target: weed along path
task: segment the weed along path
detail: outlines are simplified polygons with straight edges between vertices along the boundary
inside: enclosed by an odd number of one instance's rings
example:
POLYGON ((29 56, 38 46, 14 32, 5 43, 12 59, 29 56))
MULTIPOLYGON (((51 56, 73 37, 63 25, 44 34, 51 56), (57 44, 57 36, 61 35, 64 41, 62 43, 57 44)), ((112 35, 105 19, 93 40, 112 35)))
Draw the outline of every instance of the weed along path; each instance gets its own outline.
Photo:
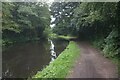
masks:
POLYGON ((118 78, 117 71, 118 73, 117 69, 117 66, 114 64, 112 62, 101 55, 100 51, 99 51, 91 46, 91 45, 85 42, 78 42, 78 44, 80 48, 80 56, 75 63, 74 67, 70 71, 67 77, 68 78, 118 78))

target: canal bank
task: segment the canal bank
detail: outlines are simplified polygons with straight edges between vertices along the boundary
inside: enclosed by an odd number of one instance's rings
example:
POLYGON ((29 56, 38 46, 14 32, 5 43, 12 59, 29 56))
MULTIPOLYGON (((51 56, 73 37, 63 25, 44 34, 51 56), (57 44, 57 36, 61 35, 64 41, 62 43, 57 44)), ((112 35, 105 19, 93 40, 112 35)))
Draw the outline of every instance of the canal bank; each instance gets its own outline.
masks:
POLYGON ((67 75, 69 71, 73 66, 75 59, 77 59, 78 55, 79 57, 80 51, 80 50, 76 43, 74 41, 70 41, 68 46, 67 47, 57 58, 57 59, 50 63, 49 66, 48 66, 41 71, 39 72, 34 76, 33 75, 33 79, 38 78, 65 78, 67 75))

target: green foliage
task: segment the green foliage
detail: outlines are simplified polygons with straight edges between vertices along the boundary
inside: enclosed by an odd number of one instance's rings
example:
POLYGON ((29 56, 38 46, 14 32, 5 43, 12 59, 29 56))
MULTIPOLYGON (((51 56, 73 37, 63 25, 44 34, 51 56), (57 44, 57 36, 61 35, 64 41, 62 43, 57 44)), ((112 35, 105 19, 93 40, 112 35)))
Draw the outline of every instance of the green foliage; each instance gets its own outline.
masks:
POLYGON ((102 50, 104 48, 105 44, 104 38, 102 39, 97 39, 93 41, 93 45, 98 48, 102 50))
POLYGON ((17 33, 17 32, 21 32, 20 31, 18 24, 16 23, 15 22, 12 18, 13 18, 13 15, 11 15, 11 11, 13 10, 14 6, 12 3, 3 3, 2 5, 3 17, 2 15, 3 20, 2 25, 3 26, 2 29, 3 30, 7 29, 11 31, 13 31, 17 33))
POLYGON ((59 3, 53 4, 53 7, 56 7, 57 5, 57 8, 53 8, 52 13, 56 19, 58 21, 56 22, 55 20, 56 25, 53 30, 56 33, 60 35, 70 35, 77 36, 81 39, 84 39, 92 41, 94 44, 96 46, 103 50, 103 51, 105 55, 110 57, 114 57, 119 55, 118 53, 119 49, 117 47, 119 43, 118 40, 119 40, 118 31, 117 31, 119 26, 120 26, 118 22, 119 22, 119 17, 118 19, 120 12, 119 8, 120 9, 119 3, 114 2, 108 3, 110 2, 98 2, 100 3, 95 2, 89 3, 90 2, 80 3, 76 2, 78 3, 73 3, 70 5, 71 3, 59 3), (65 17, 65 15, 68 10, 68 13, 65 17), (62 12, 61 14, 57 14, 60 12, 62 12), (66 6, 67 8, 67 9, 65 8, 66 6), (72 15, 69 14, 72 13, 72 15), (58 17, 61 16, 60 18, 58 17), (69 4, 70 6, 68 6, 69 4), (68 16, 70 17, 67 17, 68 16))
POLYGON ((56 2, 52 4, 51 9, 51 13, 53 16, 54 18, 55 16, 55 21, 53 23, 57 25, 53 28, 53 32, 60 35, 64 35, 71 34, 71 35, 76 33, 75 30, 76 28, 72 26, 74 25, 70 24, 71 22, 71 20, 73 16, 74 11, 73 13, 74 8, 76 8, 77 7, 79 3, 75 2, 66 2, 58 3, 60 2, 56 2))
POLYGON ((105 56, 107 56, 110 57, 108 56, 114 57, 115 56, 119 56, 120 55, 119 51, 120 53, 120 48, 118 46, 118 30, 115 29, 113 30, 112 31, 105 40, 105 45, 103 51, 105 54, 105 56))
MULTIPOLYGON (((65 5, 63 6, 64 3, 59 3, 59 7, 58 4, 54 6, 58 6, 57 8, 62 11, 64 9, 64 12, 68 12, 66 11, 69 10, 71 11, 68 13, 72 12, 72 15, 68 14, 67 16, 71 16, 67 18, 65 16, 61 17, 63 15, 66 13, 58 14, 55 16, 54 16, 56 19, 55 24, 56 22, 56 25, 53 30, 55 33, 65 35, 69 35, 78 36, 80 40, 83 39, 83 40, 87 40, 92 42, 94 46, 102 50, 103 50, 103 55, 110 58, 114 59, 119 60, 120 56, 120 47, 119 49, 120 43, 120 34, 119 36, 118 32, 120 29, 120 23, 119 25, 120 19, 120 2, 110 2, 112 3, 106 2, 98 2, 100 3, 94 2, 90 3, 86 2, 82 3, 75 3, 78 5, 73 8, 69 8, 68 6, 68 9, 65 9, 63 8, 68 5, 65 5), (60 16, 60 18, 59 20, 57 17, 60 16)), ((118 65, 119 75, 120 73, 120 64, 118 60, 118 65)), ((57 14, 59 11, 57 9, 57 14)), ((72 6, 75 4, 74 2, 72 6)), ((65 3, 68 4, 70 3, 65 3)), ((54 10, 52 11, 54 12, 54 10)), ((52 14, 54 15, 56 14, 52 14)))
POLYGON ((4 41, 3 45, 6 45, 10 43, 8 42, 12 42, 12 43, 20 41, 33 40, 36 38, 46 38, 48 34, 50 22, 50 15, 47 4, 43 3, 29 2, 3 2, 2 7, 3 16, 1 17, 3 18, 2 25, 3 43, 4 41))
POLYGON ((68 36, 58 35, 58 38, 62 39, 69 40, 77 39, 77 37, 73 36, 68 36))
POLYGON ((80 52, 80 51, 76 43, 72 41, 71 41, 65 50, 59 55, 57 59, 49 64, 49 66, 48 66, 42 70, 42 71, 37 73, 33 78, 33 80, 37 78, 39 79, 39 78, 43 79, 42 78, 46 79, 44 78, 64 78, 68 75, 67 74, 72 67, 74 62, 76 58, 77 56, 78 58, 78 56, 80 52))

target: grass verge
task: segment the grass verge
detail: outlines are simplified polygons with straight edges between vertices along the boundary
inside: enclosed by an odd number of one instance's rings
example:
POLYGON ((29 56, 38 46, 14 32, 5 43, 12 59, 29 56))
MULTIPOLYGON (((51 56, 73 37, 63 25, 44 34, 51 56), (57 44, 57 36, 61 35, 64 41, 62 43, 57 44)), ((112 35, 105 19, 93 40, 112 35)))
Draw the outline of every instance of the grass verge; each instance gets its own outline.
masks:
POLYGON ((77 37, 71 36, 66 36, 60 35, 57 37, 63 39, 68 40, 77 39, 77 37))
POLYGON ((40 72, 37 73, 33 78, 33 79, 38 78, 42 78, 40 79, 45 78, 65 78, 67 75, 69 71, 72 67, 74 63, 74 62, 76 59, 77 56, 78 58, 80 51, 80 50, 76 43, 72 41, 70 41, 70 42, 66 49, 60 54, 56 60, 51 63, 45 68, 40 72))
POLYGON ((69 40, 73 40, 79 38, 76 36, 71 36, 67 35, 67 36, 62 35, 58 35, 54 33, 53 33, 49 35, 49 38, 52 39, 62 39, 69 40))

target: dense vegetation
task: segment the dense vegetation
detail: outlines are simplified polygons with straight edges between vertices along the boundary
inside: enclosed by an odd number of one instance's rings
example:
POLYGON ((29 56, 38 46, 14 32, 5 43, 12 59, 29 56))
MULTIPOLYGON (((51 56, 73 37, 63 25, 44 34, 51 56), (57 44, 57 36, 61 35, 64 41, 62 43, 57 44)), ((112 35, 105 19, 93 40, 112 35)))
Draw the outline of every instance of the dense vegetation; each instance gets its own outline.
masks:
MULTIPOLYGON (((40 39, 46 39, 51 32, 50 29, 50 13, 55 19, 55 21, 51 23, 56 25, 52 28, 53 32, 58 35, 65 35, 63 36, 59 36, 59 38, 66 36, 71 36, 74 38, 78 37, 79 40, 85 40, 90 41, 97 47, 104 51, 104 56, 112 58, 116 58, 119 59, 120 57, 120 47, 119 49, 120 43, 120 34, 119 36, 118 32, 120 29, 120 23, 119 25, 120 19, 120 2, 110 2, 112 3, 106 2, 98 2, 100 3, 94 2, 89 3, 85 2, 84 3, 80 2, 55 2, 50 6, 51 11, 49 13, 49 9, 47 4, 45 3, 25 2, 12 2, 8 3, 3 2, 2 5, 2 38, 3 46, 6 46, 13 43, 18 42, 22 42, 26 41, 40 39)), ((76 56, 79 51, 79 50, 74 42, 70 42, 69 46, 66 49, 58 58, 41 72, 35 75, 36 78, 40 77, 41 78, 52 78, 65 77, 68 71, 72 65, 72 63, 76 57, 76 56), (52 74, 47 74, 50 73, 52 74)), ((69 37, 65 38, 68 39, 69 37)))
POLYGON ((44 78, 52 78, 49 80, 53 80, 53 78, 65 78, 67 75, 69 71, 72 67, 75 60, 75 58, 76 60, 78 56, 79 58, 78 54, 79 55, 80 50, 76 43, 72 41, 71 41, 65 50, 59 55, 57 59, 49 64, 49 66, 48 66, 42 70, 42 71, 37 73, 33 78, 33 80, 34 80, 35 77, 35 80, 36 80, 36 78, 40 79, 38 78, 43 78, 43 80, 48 80, 44 78))
POLYGON ((66 2, 60 3, 56 2, 58 3, 53 3, 51 7, 51 14, 56 18, 54 22, 52 22, 56 25, 53 29, 53 32, 60 35, 67 35, 78 36, 80 40, 82 39, 86 40, 90 40, 94 45, 103 50, 105 56, 108 57, 120 57, 120 54, 118 53, 120 50, 120 49, 118 46, 120 45, 119 41, 120 39, 120 35, 118 35, 118 30, 120 25, 118 23, 120 22, 119 20, 120 16, 118 16, 120 13, 120 3, 110 2, 112 3, 106 2, 102 2, 96 3, 98 2, 86 3, 72 2, 64 3, 66 2))
MULTIPOLYGON (((103 50, 106 57, 111 57, 120 56, 120 54, 118 53, 120 50, 120 48, 118 48, 119 45, 120 35, 118 35, 119 26, 120 26, 118 23, 120 22, 119 20, 120 16, 119 17, 120 11, 120 3, 111 3, 107 2, 94 3, 96 2, 91 3, 71 2, 66 2, 58 3, 60 2, 56 2, 52 4, 51 9, 51 13, 55 19, 56 20, 52 23, 56 25, 53 29, 53 32, 59 35, 67 35, 78 36, 80 40, 83 39, 92 41, 92 43, 98 47, 103 50)), ((50 13, 48 9, 48 5, 44 3, 21 2, 14 2, 10 3, 6 2, 8 3, 2 3, 2 10, 3 14, 2 19, 3 19, 2 24, 2 32, 3 42, 3 46, 12 43, 20 41, 25 41, 38 39, 47 37, 47 36, 50 32, 49 26, 50 24, 50 13)))
POLYGON ((49 32, 50 18, 50 14, 48 9, 48 5, 44 3, 39 3, 33 2, 35 3, 29 2, 3 2, 2 5, 2 10, 3 14, 2 19, 3 19, 2 24, 2 32, 3 42, 3 46, 5 46, 15 42, 19 42, 24 41, 33 40, 37 39, 46 38, 49 32))

